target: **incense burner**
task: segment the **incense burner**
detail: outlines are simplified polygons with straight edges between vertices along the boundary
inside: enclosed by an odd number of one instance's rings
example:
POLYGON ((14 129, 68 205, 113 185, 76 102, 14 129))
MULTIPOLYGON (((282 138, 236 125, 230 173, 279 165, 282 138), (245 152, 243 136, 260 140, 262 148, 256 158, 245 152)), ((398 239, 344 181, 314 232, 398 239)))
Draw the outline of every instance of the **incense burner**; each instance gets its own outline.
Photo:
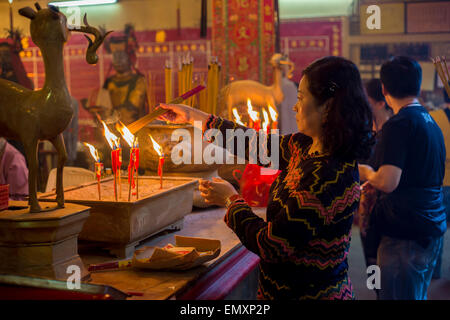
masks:
MULTIPOLYGON (((197 185, 197 179, 173 177, 164 177, 163 188, 161 190, 159 177, 144 176, 139 178, 139 198, 136 200, 136 195, 132 195, 131 201, 128 201, 127 177, 122 177, 122 197, 114 201, 113 178, 108 178, 101 180, 101 188, 102 200, 98 200, 97 182, 88 183, 80 186, 65 188, 65 202, 81 204, 91 207, 89 216, 80 234, 78 239, 96 242, 103 247, 109 249, 110 253, 120 258, 131 256, 139 242, 163 230, 170 229, 181 229, 184 216, 192 211, 194 189, 197 185)), ((40 201, 55 201, 56 194, 51 192, 40 195, 40 201)))

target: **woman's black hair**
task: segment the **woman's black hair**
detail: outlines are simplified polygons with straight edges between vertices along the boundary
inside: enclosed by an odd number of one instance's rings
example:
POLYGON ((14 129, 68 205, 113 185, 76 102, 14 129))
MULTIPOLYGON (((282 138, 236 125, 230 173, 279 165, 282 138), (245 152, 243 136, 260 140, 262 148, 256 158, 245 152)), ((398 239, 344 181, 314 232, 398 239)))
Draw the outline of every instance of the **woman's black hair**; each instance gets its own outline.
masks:
POLYGON ((373 78, 367 82, 365 86, 368 97, 369 97, 378 102, 384 101, 385 103, 385 98, 383 94, 382 93, 382 85, 380 80, 375 78, 373 78))
POLYGON ((319 106, 325 103, 326 109, 326 117, 322 127, 323 129, 323 144, 326 151, 339 158, 348 160, 357 159, 365 159, 370 156, 372 147, 375 142, 375 134, 372 129, 372 112, 365 93, 359 72, 355 64, 345 58, 332 56, 328 56, 315 61, 302 72, 308 81, 309 89, 319 106))
POLYGON ((385 109, 392 113, 393 115, 393 109, 388 105, 382 92, 382 84, 380 79, 374 78, 370 80, 365 84, 365 86, 366 92, 368 97, 372 98, 374 101, 379 102, 384 102, 385 104, 385 109))

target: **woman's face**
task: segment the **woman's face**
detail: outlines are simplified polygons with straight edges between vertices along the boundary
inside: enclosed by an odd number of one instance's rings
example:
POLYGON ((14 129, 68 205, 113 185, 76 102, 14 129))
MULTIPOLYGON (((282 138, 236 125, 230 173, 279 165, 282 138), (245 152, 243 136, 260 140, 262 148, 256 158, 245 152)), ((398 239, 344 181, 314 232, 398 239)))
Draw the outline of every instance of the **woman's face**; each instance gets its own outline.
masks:
POLYGON ((385 107, 385 102, 383 101, 377 101, 372 98, 369 95, 367 98, 368 100, 373 113, 379 112, 379 111, 384 109, 385 107))
POLYGON ((296 113, 296 120, 298 128, 300 132, 313 138, 320 138, 322 131, 322 124, 324 120, 325 109, 325 105, 318 106, 315 99, 309 91, 308 80, 304 75, 299 83, 298 94, 298 98, 297 102, 293 108, 296 113))

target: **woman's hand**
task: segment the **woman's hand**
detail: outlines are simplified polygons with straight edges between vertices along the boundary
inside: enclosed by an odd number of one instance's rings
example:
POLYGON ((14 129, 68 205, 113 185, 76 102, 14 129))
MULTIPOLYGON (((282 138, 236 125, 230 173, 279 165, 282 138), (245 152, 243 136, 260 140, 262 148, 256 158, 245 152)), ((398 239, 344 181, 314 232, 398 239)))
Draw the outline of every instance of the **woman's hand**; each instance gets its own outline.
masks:
POLYGON ((226 206, 226 201, 229 197, 233 195, 238 194, 234 187, 228 182, 222 179, 218 178, 212 178, 212 181, 204 180, 200 180, 199 188, 201 195, 205 200, 206 203, 221 206, 226 206))
POLYGON ((371 166, 363 164, 359 164, 358 167, 360 177, 360 181, 365 181, 369 180, 369 177, 375 172, 373 168, 371 166))
POLYGON ((203 123, 205 123, 210 115, 200 110, 181 104, 161 104, 158 106, 164 109, 168 109, 169 111, 160 116, 158 119, 161 120, 173 123, 188 123, 192 124, 196 121, 200 121, 203 123))

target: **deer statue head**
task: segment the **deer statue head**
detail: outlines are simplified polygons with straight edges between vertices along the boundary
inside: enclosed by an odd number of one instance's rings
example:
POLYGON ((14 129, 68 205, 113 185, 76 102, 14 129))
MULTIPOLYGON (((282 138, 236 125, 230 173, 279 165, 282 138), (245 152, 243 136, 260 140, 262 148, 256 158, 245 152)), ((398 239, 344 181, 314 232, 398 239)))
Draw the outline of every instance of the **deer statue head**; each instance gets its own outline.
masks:
POLYGON ((270 61, 271 65, 275 68, 282 69, 284 65, 285 66, 289 66, 289 69, 287 73, 288 78, 291 78, 293 73, 294 67, 294 63, 289 59, 287 55, 284 55, 279 53, 275 53, 271 58, 270 61))
MULTIPOLYGON (((41 48, 50 45, 55 45, 55 43, 59 43, 64 44, 68 39, 71 30, 68 29, 66 16, 60 12, 58 8, 50 5, 46 8, 42 9, 39 3, 35 3, 36 11, 30 7, 26 7, 19 10, 19 14, 30 19, 31 20, 30 27, 31 38, 35 44, 41 48)), ((89 64, 95 64, 98 59, 96 51, 102 43, 106 37, 111 31, 107 32, 101 31, 89 25, 85 14, 83 21, 85 25, 74 29, 71 31, 81 32, 91 34, 95 37, 94 42, 87 35, 86 37, 90 43, 86 52, 86 59, 89 64)))

